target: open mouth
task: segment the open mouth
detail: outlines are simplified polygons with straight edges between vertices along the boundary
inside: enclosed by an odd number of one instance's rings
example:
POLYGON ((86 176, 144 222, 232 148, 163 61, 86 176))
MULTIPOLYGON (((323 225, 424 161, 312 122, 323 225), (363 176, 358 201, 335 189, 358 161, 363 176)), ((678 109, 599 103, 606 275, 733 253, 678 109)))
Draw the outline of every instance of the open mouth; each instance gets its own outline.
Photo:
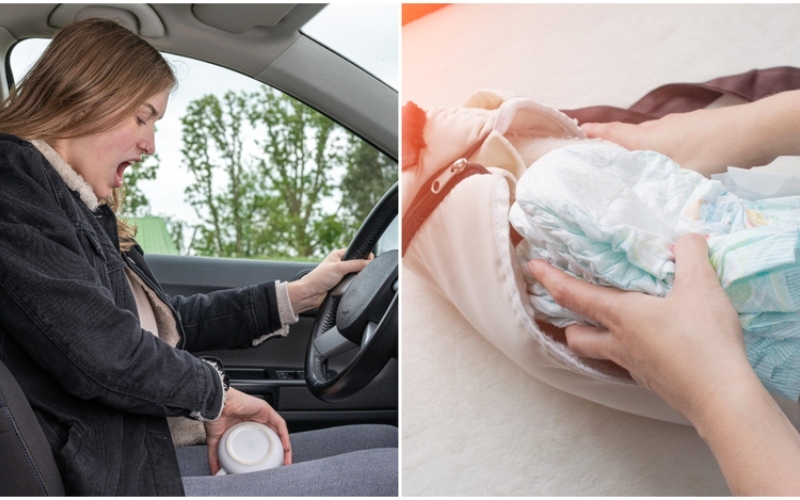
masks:
POLYGON ((133 161, 128 161, 120 163, 117 167, 116 172, 115 186, 120 188, 123 184, 123 175, 126 168, 134 163, 133 161))

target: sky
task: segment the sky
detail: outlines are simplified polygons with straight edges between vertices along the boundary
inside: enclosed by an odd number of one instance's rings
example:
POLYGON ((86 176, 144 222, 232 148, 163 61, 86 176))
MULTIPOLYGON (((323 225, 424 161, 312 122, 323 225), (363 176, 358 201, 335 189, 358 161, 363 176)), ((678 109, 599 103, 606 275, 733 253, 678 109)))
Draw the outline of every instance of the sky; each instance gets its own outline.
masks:
MULTIPOLYGON (((257 90, 261 84, 251 78, 208 64, 196 62, 182 57, 164 54, 175 68, 179 83, 176 91, 171 95, 166 115, 157 125, 156 144, 161 166, 155 181, 142 181, 140 185, 149 199, 153 214, 172 216, 190 223, 196 223, 198 219, 192 207, 184 202, 184 190, 192 182, 192 176, 181 165, 181 129, 180 118, 191 101, 212 92, 220 97, 229 90, 257 90)), ((398 4, 335 4, 328 5, 302 29, 309 36, 341 54, 396 89, 399 85, 399 47, 400 9, 398 4)), ((12 67, 16 79, 33 64, 47 44, 40 40, 30 40, 18 45, 12 53, 12 67)))

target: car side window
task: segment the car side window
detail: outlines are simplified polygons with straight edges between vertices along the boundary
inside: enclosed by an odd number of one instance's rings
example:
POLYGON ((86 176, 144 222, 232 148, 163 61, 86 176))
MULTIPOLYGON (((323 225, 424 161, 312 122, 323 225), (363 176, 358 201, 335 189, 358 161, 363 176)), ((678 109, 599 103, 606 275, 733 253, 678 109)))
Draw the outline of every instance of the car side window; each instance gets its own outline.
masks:
MULTIPOLYGON (((333 249, 346 246, 372 207, 397 180, 396 163, 335 122, 298 101, 266 85, 228 69, 184 57, 163 54, 174 68, 179 83, 171 95, 165 117, 156 124, 156 154, 129 168, 125 175, 125 205, 122 214, 138 228, 137 240, 145 252, 239 258, 318 261, 333 249)), ((48 40, 32 39, 19 42, 9 54, 13 80, 18 81, 46 47, 48 40)))

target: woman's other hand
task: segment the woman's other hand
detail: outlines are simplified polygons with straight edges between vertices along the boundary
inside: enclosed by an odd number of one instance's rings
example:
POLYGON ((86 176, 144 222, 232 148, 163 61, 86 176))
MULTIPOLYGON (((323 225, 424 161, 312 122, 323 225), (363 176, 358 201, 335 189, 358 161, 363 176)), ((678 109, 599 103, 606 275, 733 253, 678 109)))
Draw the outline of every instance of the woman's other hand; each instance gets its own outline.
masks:
POLYGON ((217 473, 220 468, 218 456, 218 449, 220 440, 225 431, 232 426, 241 422, 258 422, 266 425, 274 430, 280 438, 284 451, 284 465, 292 465, 292 454, 288 429, 284 419, 268 404, 263 400, 250 396, 231 387, 227 393, 225 404, 221 416, 215 420, 205 423, 209 463, 212 475, 217 473))
POLYGON ((329 290, 336 286, 346 275, 360 272, 373 258, 372 254, 366 259, 342 260, 347 249, 340 249, 330 253, 316 268, 299 280, 288 283, 288 291, 293 310, 297 314, 320 306, 329 290))

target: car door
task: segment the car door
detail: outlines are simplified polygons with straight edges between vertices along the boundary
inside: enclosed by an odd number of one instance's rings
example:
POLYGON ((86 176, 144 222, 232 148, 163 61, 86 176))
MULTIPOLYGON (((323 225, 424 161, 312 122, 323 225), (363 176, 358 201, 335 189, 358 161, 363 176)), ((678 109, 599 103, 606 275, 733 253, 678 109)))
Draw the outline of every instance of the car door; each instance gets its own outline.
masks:
MULTIPOLYGON (((300 321, 291 327, 289 336, 271 339, 255 348, 197 353, 216 356, 222 360, 234 386, 245 392, 262 397, 280 412, 293 432, 336 425, 363 423, 383 423, 397 426, 398 420, 398 364, 396 359, 391 361, 375 379, 353 397, 340 403, 328 403, 318 400, 306 387, 304 377, 305 355, 315 318, 316 310, 300 314, 300 321)), ((299 278, 315 266, 307 263, 146 254, 146 259, 166 291, 172 295, 190 295, 196 293, 208 293, 216 290, 242 287, 261 281, 281 280, 290 281, 299 278)), ((356 352, 351 352, 332 359, 328 367, 332 375, 343 368, 352 358, 356 352)), ((396 248, 396 233, 385 238, 388 246, 396 248)), ((389 230, 396 231, 396 224, 389 230)))

